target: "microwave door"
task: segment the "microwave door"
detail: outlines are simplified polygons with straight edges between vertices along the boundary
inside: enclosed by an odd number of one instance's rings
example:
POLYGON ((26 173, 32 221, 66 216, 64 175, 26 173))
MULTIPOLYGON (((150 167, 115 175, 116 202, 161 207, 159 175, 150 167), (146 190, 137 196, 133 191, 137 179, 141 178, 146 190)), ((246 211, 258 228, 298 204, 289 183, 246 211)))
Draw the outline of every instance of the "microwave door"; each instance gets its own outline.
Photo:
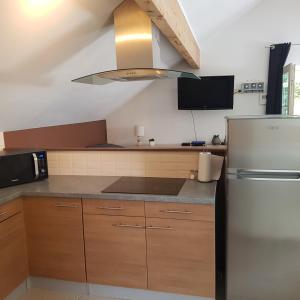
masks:
POLYGON ((17 160, 13 162, 14 173, 15 177, 20 179, 23 182, 30 182, 38 178, 38 161, 37 157, 35 153, 27 153, 25 154, 16 156, 17 160))
POLYGON ((36 156, 35 154, 27 153, 26 154, 6 156, 1 158, 0 178, 0 182, 1 186, 7 186, 16 184, 20 183, 24 183, 33 181, 37 178, 38 174, 38 161, 34 159, 36 156))

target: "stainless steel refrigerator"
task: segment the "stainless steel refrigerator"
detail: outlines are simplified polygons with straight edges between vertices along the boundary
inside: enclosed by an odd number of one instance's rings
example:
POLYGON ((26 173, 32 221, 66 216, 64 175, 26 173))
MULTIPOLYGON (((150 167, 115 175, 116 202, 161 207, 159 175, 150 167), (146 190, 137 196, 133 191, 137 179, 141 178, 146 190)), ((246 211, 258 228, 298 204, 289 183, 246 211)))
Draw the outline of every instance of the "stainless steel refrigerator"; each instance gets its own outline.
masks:
POLYGON ((228 150, 226 176, 227 217, 226 258, 227 271, 226 276, 226 290, 227 300, 300 300, 300 118, 292 117, 272 117, 228 118, 228 150))

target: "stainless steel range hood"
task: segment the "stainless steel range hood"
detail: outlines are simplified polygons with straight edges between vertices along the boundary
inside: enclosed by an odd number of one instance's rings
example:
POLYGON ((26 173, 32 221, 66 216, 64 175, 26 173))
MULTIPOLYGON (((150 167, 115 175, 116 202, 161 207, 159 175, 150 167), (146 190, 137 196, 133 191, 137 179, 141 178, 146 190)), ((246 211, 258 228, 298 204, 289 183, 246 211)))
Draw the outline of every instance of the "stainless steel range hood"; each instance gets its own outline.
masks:
POLYGON ((74 82, 84 83, 88 84, 101 85, 116 81, 134 81, 184 77, 198 79, 198 77, 192 73, 161 68, 159 68, 160 61, 159 35, 158 31, 152 24, 151 20, 145 12, 141 10, 134 0, 125 0, 114 12, 115 38, 117 65, 117 70, 111 70, 97 73, 71 80, 74 82))

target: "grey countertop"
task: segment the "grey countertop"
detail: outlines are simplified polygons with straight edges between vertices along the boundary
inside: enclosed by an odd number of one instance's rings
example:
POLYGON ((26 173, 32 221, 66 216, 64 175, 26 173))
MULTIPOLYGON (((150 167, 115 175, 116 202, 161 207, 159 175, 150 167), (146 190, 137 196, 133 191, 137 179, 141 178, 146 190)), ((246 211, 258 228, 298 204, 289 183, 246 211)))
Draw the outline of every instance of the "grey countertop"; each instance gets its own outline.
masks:
POLYGON ((202 183, 192 180, 187 180, 177 196, 155 195, 132 194, 104 193, 100 192, 121 177, 97 176, 72 176, 58 175, 56 176, 50 176, 47 180, 0 189, 0 204, 2 204, 18 197, 25 196, 55 197, 80 198, 118 200, 139 200, 148 201, 171 202, 181 203, 204 204, 215 204, 216 186, 218 182, 202 183))

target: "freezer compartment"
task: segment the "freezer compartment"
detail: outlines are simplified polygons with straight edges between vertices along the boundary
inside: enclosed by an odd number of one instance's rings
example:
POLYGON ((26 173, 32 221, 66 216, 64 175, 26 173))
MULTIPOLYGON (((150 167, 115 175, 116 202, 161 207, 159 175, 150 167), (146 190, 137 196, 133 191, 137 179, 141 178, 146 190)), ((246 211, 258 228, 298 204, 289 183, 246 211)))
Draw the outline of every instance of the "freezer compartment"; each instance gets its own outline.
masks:
POLYGON ((300 290, 300 185, 297 179, 288 181, 276 180, 265 178, 265 180, 255 179, 250 180, 240 179, 235 175, 227 175, 227 272, 226 287, 228 300, 280 300, 284 299, 299 300, 300 290))
POLYGON ((259 169, 264 169, 268 170, 273 169, 282 170, 286 169, 291 170, 300 170, 300 140, 299 136, 300 128, 300 118, 276 118, 243 119, 230 119, 227 121, 228 149, 227 164, 228 168, 259 169))

